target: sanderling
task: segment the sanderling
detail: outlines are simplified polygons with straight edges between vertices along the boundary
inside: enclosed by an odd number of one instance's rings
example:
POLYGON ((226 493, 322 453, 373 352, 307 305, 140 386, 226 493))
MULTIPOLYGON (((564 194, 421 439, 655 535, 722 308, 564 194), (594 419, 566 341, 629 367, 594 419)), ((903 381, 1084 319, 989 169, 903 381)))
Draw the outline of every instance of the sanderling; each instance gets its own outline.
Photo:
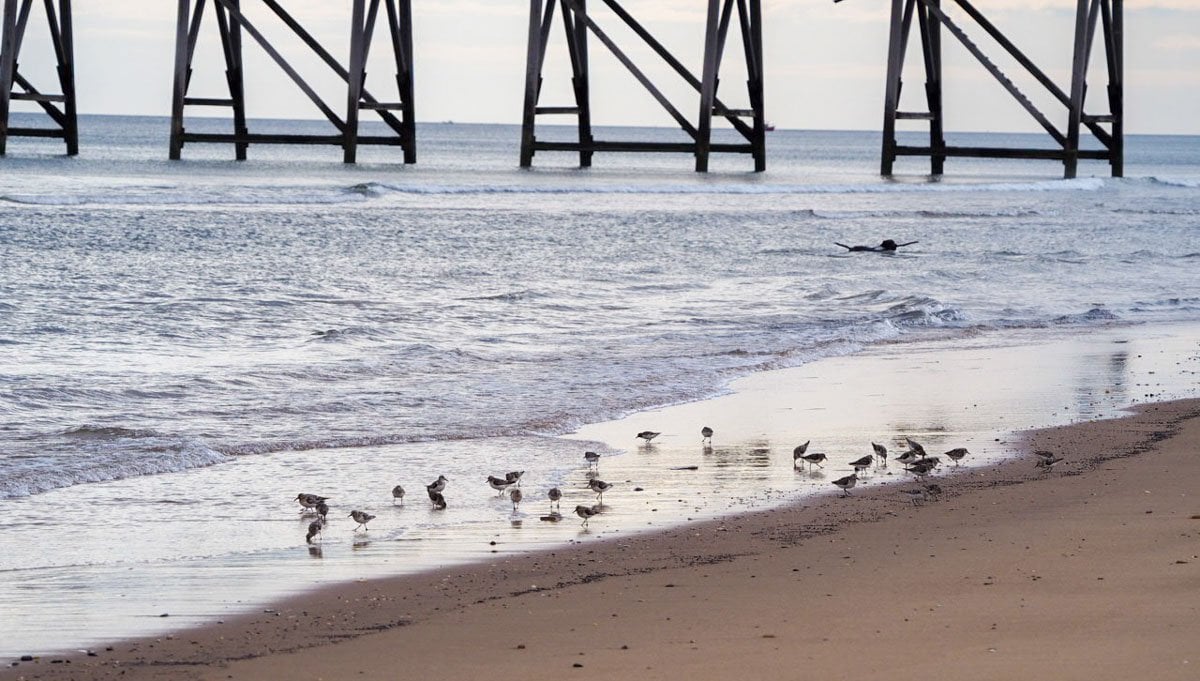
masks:
POLYGON ((526 471, 511 471, 505 474, 505 478, 510 484, 514 484, 519 487, 520 485, 520 481, 526 471))
POLYGON ((392 490, 393 504, 397 500, 399 500, 401 505, 403 505, 403 499, 405 495, 405 489, 400 485, 396 485, 392 490))
POLYGON ((966 448, 955 448, 944 453, 944 455, 951 459, 957 465, 960 460, 970 453, 966 448))
POLYGON ((554 487, 547 492, 550 501, 554 506, 554 508, 558 508, 560 505, 560 501, 562 497, 561 489, 554 487))
POLYGON ((648 430, 637 433, 636 437, 644 440, 648 444, 656 437, 661 434, 660 432, 648 431, 648 430))
POLYGON ((857 484, 858 479, 857 474, 853 474, 833 481, 833 484, 843 490, 844 496, 849 496, 849 490, 857 484))
POLYGON ((323 528, 324 524, 321 520, 316 520, 309 524, 306 536, 306 543, 311 544, 313 543, 313 538, 320 534, 323 528))
POLYGON ((584 460, 588 463, 589 467, 597 467, 600 459, 600 455, 596 452, 592 451, 586 451, 584 454, 584 460))
POLYGON ((358 510, 352 510, 349 515, 358 525, 353 531, 357 531, 359 527, 363 528, 365 532, 367 528, 366 526, 368 522, 377 516, 358 510))
POLYGON ((591 507, 584 505, 577 505, 574 512, 581 518, 583 519, 582 526, 587 527, 589 519, 599 513, 596 507, 591 507))
POLYGON ((294 499, 302 505, 301 513, 311 510, 320 503, 326 501, 329 497, 323 497, 315 494, 305 493, 301 493, 294 499))
POLYGON ((702 442, 706 441, 711 443, 711 439, 714 433, 713 429, 707 426, 703 426, 701 430, 702 438, 702 442))
POLYGON ((872 442, 871 444, 875 454, 880 460, 881 465, 886 467, 887 463, 887 457, 888 451, 886 446, 872 442))
POLYGON ((603 493, 611 488, 613 485, 598 479, 591 479, 587 485, 592 491, 596 493, 600 504, 603 504, 603 493))
POLYGON ((486 479, 491 488, 498 491, 498 496, 502 496, 506 489, 514 483, 505 478, 500 478, 488 475, 486 479))
POLYGON ((922 504, 924 502, 926 494, 924 490, 920 489, 906 489, 901 491, 902 494, 906 495, 914 506, 922 504))
POLYGON ((447 503, 443 495, 439 492, 430 491, 429 496, 434 510, 445 510, 447 507, 447 503))
POLYGON ((517 511, 518 504, 523 500, 523 495, 522 491, 518 488, 510 490, 509 495, 513 505, 513 511, 514 515, 517 511))
POLYGON ((434 482, 427 485, 427 490, 432 493, 435 492, 439 493, 443 492, 449 479, 444 477, 444 475, 440 475, 434 482))
POLYGON ((868 454, 850 463, 856 474, 865 470, 871 466, 873 462, 873 455, 868 454))
POLYGON ((820 452, 802 455, 800 459, 808 463, 811 471, 812 464, 823 468, 821 462, 827 459, 827 454, 820 452))

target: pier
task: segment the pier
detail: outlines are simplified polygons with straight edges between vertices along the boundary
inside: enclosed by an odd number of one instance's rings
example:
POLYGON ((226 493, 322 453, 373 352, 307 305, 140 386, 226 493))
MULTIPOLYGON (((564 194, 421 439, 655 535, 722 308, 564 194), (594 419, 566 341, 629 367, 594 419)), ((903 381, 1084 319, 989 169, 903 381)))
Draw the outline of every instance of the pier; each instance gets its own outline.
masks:
MULTIPOLYGON (((712 153, 748 154, 756 172, 767 169, 762 0, 696 0, 696 13, 704 12, 702 63, 689 65, 673 53, 620 0, 530 0, 519 158, 520 167, 530 167, 539 151, 577 153, 580 167, 589 167, 596 152, 691 154, 696 172, 707 171, 712 153), (647 91, 685 134, 684 141, 602 140, 594 137, 591 101, 591 53, 598 49, 614 57, 640 87, 647 91), (695 92, 696 100, 675 102, 614 36, 612 26, 637 37, 641 54, 646 49, 695 92), (569 61, 569 78, 572 101, 542 103, 547 54, 557 50, 569 61), (731 35, 747 74, 745 88, 721 87, 720 74, 731 35), (577 132, 571 140, 539 139, 537 123, 547 116, 573 118, 577 132), (734 141, 713 142, 714 123, 734 132, 734 141), (565 40, 553 39, 559 28, 565 40)), ((1076 177, 1079 159, 1108 160, 1113 177, 1123 175, 1123 0, 1077 0, 1073 32, 1070 37, 1071 73, 1069 84, 1057 84, 969 0, 891 0, 880 173, 890 177, 900 156, 929 157, 931 174, 943 175, 948 157, 1039 159, 1062 162, 1066 178, 1076 177), (946 144, 942 41, 946 34, 961 44, 1055 142, 1052 148, 991 148, 954 146, 946 144), (1006 54, 1062 108, 1057 114, 1044 114, 977 42, 982 36, 1006 54), (914 30, 924 73, 924 107, 901 109, 902 74, 914 30), (1088 66, 1101 42, 1108 80, 1104 91, 1107 111, 1095 112, 1086 107, 1088 66), (928 124, 928 145, 902 145, 897 140, 897 127, 907 120, 928 124), (1088 133, 1099 143, 1095 149, 1080 144, 1088 133)), ((404 163, 416 163, 412 0, 346 0, 350 50, 343 61, 334 55, 278 0, 178 0, 168 157, 177 161, 188 144, 230 144, 237 160, 244 160, 251 144, 323 144, 341 147, 344 163, 356 163, 359 144, 398 147, 404 163), (293 81, 330 125, 328 134, 253 133, 247 120, 243 50, 249 40, 278 66, 278 77, 293 81), (345 84, 344 105, 315 90, 311 74, 303 74, 260 29, 266 20, 296 37, 345 84), (199 107, 229 111, 229 133, 200 133, 187 130, 186 114, 199 107), (366 62, 373 44, 382 42, 394 66, 378 96, 367 88, 366 62), (194 69, 224 68, 226 88, 222 93, 195 94, 189 90, 194 69), (220 64, 196 63, 196 45, 207 36, 220 42, 220 64), (376 116, 387 126, 386 134, 360 135, 361 117, 376 116)), ((0 48, 0 157, 12 136, 63 138, 68 156, 79 153, 71 0, 3 0, 0 48), (57 83, 33 83, 20 71, 20 58, 28 30, 44 24, 49 31, 57 67, 57 83), (12 102, 35 101, 50 121, 46 127, 9 127, 12 102)))

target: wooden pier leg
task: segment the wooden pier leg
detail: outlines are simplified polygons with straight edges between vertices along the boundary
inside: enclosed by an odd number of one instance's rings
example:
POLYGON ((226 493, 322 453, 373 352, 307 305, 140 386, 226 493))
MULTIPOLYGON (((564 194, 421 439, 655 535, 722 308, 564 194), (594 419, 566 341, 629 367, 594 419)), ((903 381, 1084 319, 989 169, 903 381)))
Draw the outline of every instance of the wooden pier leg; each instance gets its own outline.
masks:
POLYGON ((1109 44, 1109 78, 1108 93, 1110 112, 1113 117, 1110 165, 1112 177, 1123 177, 1124 144, 1123 97, 1123 0, 1111 0, 1111 19, 1109 29, 1106 34, 1106 40, 1109 44))
POLYGON ((530 0, 530 12, 527 43, 527 64, 523 111, 520 159, 520 167, 527 168, 531 166, 534 153, 536 107, 539 93, 541 77, 541 60, 542 48, 541 44, 542 0, 530 0))
POLYGON ((753 155, 756 172, 764 172, 766 168, 766 130, 764 84, 764 59, 761 0, 750 0, 751 46, 749 51, 753 58, 752 64, 747 64, 753 74, 750 89, 750 99, 754 114, 754 129, 752 143, 754 147, 753 155))
POLYGON ((183 145, 184 123, 184 101, 188 85, 189 55, 189 18, 191 7, 191 0, 178 0, 176 31, 175 58, 172 103, 172 111, 169 156, 170 160, 180 160, 183 145))
MULTIPOLYGON (((573 85, 578 113, 577 119, 579 144, 584 146, 591 145, 593 141, 591 128, 589 74, 588 35, 585 22, 576 20, 567 31, 574 34, 567 37, 574 42, 575 70, 573 85)), ((580 149, 580 167, 591 167, 594 152, 590 149, 580 149)), ((586 16, 586 0, 578 0, 579 14, 586 16)), ((563 6, 564 24, 569 14, 567 8, 563 6)))
MULTIPOLYGON (((235 143, 235 159, 241 161, 247 160, 248 139, 248 132, 245 109, 244 79, 241 23, 233 21, 229 28, 229 58, 227 76, 232 103, 235 135, 242 140, 235 143)), ((240 0, 233 0, 234 8, 240 13, 240 0)))
POLYGON ((1077 8, 1071 85, 1067 137, 1064 153, 1064 179, 1076 178, 1077 174, 1080 131, 1086 88, 1086 78, 1088 37, 1089 11, 1090 0, 1077 0, 1077 8))
MULTIPOLYGON (((922 40, 926 73, 926 95, 930 121, 931 174, 937 177, 944 174, 945 153, 937 153, 945 148, 941 81, 942 77, 941 42, 940 37, 941 23, 928 12, 923 4, 917 3, 918 18, 922 40)), ((929 0, 935 8, 940 4, 940 0, 929 0)))
POLYGON ((895 124, 899 98, 900 84, 903 63, 903 21, 905 0, 892 0, 892 4, 889 39, 887 73, 886 80, 882 146, 881 175, 892 176, 896 152, 895 124))
POLYGON ((62 94, 64 98, 63 107, 63 122, 62 126, 67 155, 72 156, 78 155, 79 144, 77 108, 74 81, 74 67, 73 32, 71 0, 59 0, 59 19, 57 40, 60 52, 57 70, 62 94))
POLYGON ((417 162, 416 145, 415 114, 413 45, 413 33, 411 0, 399 0, 399 27, 401 38, 402 60, 401 73, 399 85, 403 108, 402 133, 402 141, 404 153, 404 163, 412 164, 417 162))
POLYGON ((17 35, 16 37, 17 0, 4 0, 2 24, 0 24, 0 72, 0 156, 5 155, 9 124, 11 95, 16 66, 17 35))
POLYGON ((700 172, 707 172, 711 142, 713 107, 716 95, 717 72, 720 48, 719 43, 719 35, 721 8, 720 0, 709 0, 706 27, 703 72, 701 84, 699 115, 695 145, 695 171, 700 172))
POLYGON ((346 114, 343 146, 345 163, 355 163, 357 151, 359 112, 364 73, 364 36, 365 0, 353 0, 348 77, 347 109, 346 114))

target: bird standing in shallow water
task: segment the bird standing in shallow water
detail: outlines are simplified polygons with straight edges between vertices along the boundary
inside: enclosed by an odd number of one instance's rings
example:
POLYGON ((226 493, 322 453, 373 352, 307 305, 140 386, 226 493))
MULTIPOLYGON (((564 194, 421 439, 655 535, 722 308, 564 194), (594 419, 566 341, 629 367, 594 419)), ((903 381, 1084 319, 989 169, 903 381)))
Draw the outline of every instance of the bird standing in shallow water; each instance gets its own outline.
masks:
POLYGON ((637 434, 636 437, 644 440, 647 445, 652 440, 661 434, 661 432, 648 431, 642 431, 637 434))
POLYGON ((319 503, 326 501, 329 497, 323 497, 315 494, 305 493, 301 493, 294 499, 302 505, 301 513, 314 509, 319 503))
POLYGON ((711 439, 714 433, 713 429, 707 426, 703 426, 701 430, 702 438, 702 442, 707 442, 711 443, 711 439))
POLYGON ((609 490, 613 485, 598 479, 589 480, 588 487, 597 494, 598 500, 601 505, 603 504, 603 493, 609 490))
POLYGON ((392 489, 393 503, 399 500, 400 504, 403 505, 403 499, 405 495, 405 490, 401 485, 397 485, 392 489))
POLYGON ((447 503, 443 495, 439 492, 430 491, 429 496, 434 510, 445 510, 447 507, 447 503))
POLYGON ((512 484, 516 485, 518 488, 520 485, 520 481, 526 471, 511 471, 505 474, 505 480, 512 484))
POLYGON ((311 544, 313 543, 313 538, 320 534, 323 528, 324 524, 321 520, 316 520, 309 524, 306 536, 306 543, 311 544))
POLYGON ((358 510, 352 510, 349 516, 355 520, 358 524, 354 530, 356 532, 360 526, 365 532, 367 529, 367 523, 377 516, 358 510))
POLYGON ((833 481, 833 484, 843 490, 843 496, 849 496, 849 490, 855 486, 858 480, 857 474, 853 474, 833 481))
POLYGON ((821 462, 827 459, 827 455, 825 453, 817 452, 815 453, 802 455, 800 459, 808 463, 810 470, 814 464, 822 468, 821 462))
POLYGON ((856 474, 865 470, 870 467, 873 461, 873 456, 869 454, 849 464, 853 467, 856 474))
POLYGON ((600 459, 600 455, 596 452, 590 451, 586 451, 584 454, 584 458, 587 463, 590 467, 594 467, 598 469, 598 464, 600 459))
POLYGON ((926 452, 923 446, 910 438, 905 437, 905 440, 912 452, 922 458, 926 457, 926 452))
POLYGON ((552 508, 559 508, 562 495, 561 491, 558 487, 553 487, 547 493, 550 501, 553 505, 552 508))
POLYGON ((591 507, 584 505, 577 505, 574 512, 581 518, 583 519, 582 526, 587 528, 589 519, 600 512, 595 507, 591 507))
POLYGON ((811 440, 810 440, 794 448, 793 453, 793 460, 794 466, 798 465, 797 462, 802 459, 802 458, 806 452, 811 440))
POLYGON ((488 476, 487 479, 489 486, 498 491, 498 496, 502 496, 506 489, 513 484, 506 478, 499 478, 495 476, 488 476))
POLYGON ((518 488, 516 489, 512 489, 509 493, 510 498, 512 502, 514 515, 517 511, 517 507, 523 498, 523 492, 518 488))
POLYGON ((886 446, 872 442, 871 444, 876 457, 878 457, 883 467, 887 467, 887 450, 886 446))
POLYGON ((427 490, 432 493, 433 492, 439 493, 444 491, 448 480, 444 475, 440 475, 434 482, 427 485, 427 490))
POLYGON ((326 517, 328 513, 329 509, 328 505, 324 501, 320 501, 315 507, 316 512, 320 517, 322 523, 326 522, 326 517))

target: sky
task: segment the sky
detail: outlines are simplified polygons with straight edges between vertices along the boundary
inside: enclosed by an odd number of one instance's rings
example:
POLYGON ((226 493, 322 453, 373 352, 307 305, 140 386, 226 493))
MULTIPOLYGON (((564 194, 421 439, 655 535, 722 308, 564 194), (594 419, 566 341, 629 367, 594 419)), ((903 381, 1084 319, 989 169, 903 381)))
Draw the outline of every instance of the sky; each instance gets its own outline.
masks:
MULTIPOLYGON (((763 0, 766 118, 780 128, 876 130, 881 124, 890 2, 883 0, 763 0)), ((524 0, 413 0, 417 118, 421 121, 520 123, 529 4, 524 0)), ((170 0, 111 0, 73 3, 78 103, 81 113, 169 115, 177 3, 170 0)), ((1200 134, 1200 0, 1125 0, 1125 129, 1132 134, 1200 134)), ((949 34, 944 34, 944 97, 948 131, 1040 131, 1040 127, 949 34)), ((975 5, 1064 88, 1068 88, 1075 0, 975 0, 975 5)), ((590 41, 593 119, 596 124, 674 126, 673 121, 598 41, 590 41)), ((621 3, 698 75, 701 69, 705 7, 704 0, 625 0, 621 3)), ((321 114, 249 37, 245 49, 248 108, 251 117, 320 118, 321 114)), ((337 112, 345 109, 345 86, 255 0, 241 0, 247 14, 337 112)), ((637 42, 600 0, 592 0, 589 11, 690 119, 697 117, 698 95, 637 42)), ((349 0, 281 0, 283 4, 339 59, 348 53, 349 0)), ((209 15, 197 53, 190 95, 218 97, 226 94, 216 26, 209 15)), ((23 72, 53 91, 52 59, 41 2, 37 4, 20 61, 23 72)), ((569 69, 561 27, 555 26, 547 58, 542 105, 571 105, 569 69)), ((1065 127, 1066 111, 976 29, 977 41, 1059 127, 1065 127)), ((747 106, 741 45, 735 34, 727 48, 719 96, 730 106, 747 106)), ((386 34, 379 32, 368 70, 367 86, 380 101, 395 101, 394 67, 387 64, 386 34)), ((906 68, 903 110, 920 110, 923 81, 915 33, 906 68)), ((1104 55, 1098 37, 1090 79, 1089 113, 1106 113, 1104 55)), ((16 103, 15 110, 32 110, 28 103, 16 103)))

